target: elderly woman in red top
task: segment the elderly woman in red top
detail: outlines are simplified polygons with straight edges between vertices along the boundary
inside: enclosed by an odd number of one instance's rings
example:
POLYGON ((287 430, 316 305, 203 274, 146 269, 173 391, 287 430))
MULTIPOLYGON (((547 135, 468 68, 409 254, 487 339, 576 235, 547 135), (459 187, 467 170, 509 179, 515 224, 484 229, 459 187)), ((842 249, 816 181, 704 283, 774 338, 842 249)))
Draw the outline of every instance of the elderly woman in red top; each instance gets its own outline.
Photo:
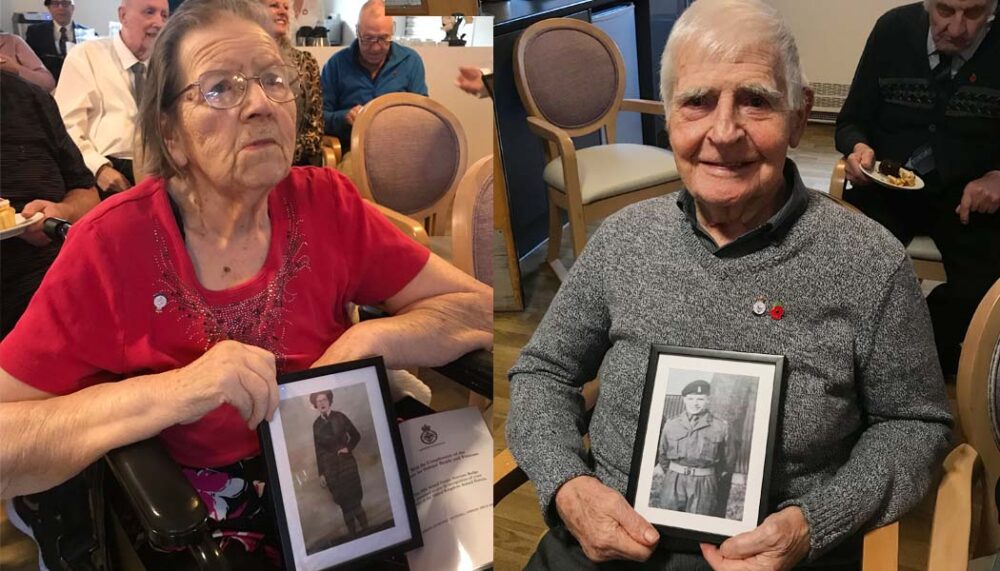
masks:
MULTIPOLYGON (((204 496, 226 489, 225 501, 208 502, 218 517, 256 512, 261 502, 252 491, 260 445, 253 428, 273 414, 278 402, 276 373, 381 354, 390 368, 440 365, 492 342, 492 292, 407 238, 361 199, 349 181, 331 169, 290 168, 295 145, 297 73, 284 63, 258 3, 239 0, 187 0, 162 30, 151 60, 140 112, 149 179, 106 201, 77 224, 21 321, 0 346, 0 401, 24 401, 9 410, 29 419, 45 411, 46 418, 32 434, 3 435, 31 442, 31 450, 4 465, 3 495, 7 497, 60 483, 115 447, 160 434, 172 454, 204 496), (381 303, 395 317, 352 325, 344 308, 346 303, 381 303), (218 486, 220 478, 244 487, 218 486)), ((245 534, 235 537, 252 552, 256 545, 245 534)))

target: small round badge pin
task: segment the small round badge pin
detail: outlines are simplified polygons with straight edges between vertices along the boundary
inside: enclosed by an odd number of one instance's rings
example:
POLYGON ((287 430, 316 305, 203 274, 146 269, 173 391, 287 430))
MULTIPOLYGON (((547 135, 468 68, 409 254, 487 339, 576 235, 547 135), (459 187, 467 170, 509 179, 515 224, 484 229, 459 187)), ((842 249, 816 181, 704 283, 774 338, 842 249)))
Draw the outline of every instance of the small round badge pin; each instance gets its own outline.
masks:
POLYGON ((153 303, 156 313, 161 313, 163 309, 168 303, 167 297, 161 293, 156 293, 153 298, 153 303))
POLYGON ((759 316, 764 314, 767 310, 767 308, 764 296, 758 296, 752 306, 752 310, 754 314, 759 316))

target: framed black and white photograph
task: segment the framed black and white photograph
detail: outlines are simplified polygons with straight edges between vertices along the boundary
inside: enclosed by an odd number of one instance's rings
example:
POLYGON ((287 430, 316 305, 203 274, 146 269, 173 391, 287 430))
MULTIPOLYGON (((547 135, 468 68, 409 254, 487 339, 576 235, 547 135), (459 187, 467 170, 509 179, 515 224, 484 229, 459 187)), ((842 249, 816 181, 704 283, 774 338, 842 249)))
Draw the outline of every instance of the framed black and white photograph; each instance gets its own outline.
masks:
POLYGON ((381 357, 279 375, 279 406, 272 420, 261 424, 260 432, 286 569, 300 571, 320 571, 421 547, 420 529, 398 429, 391 406, 385 369, 381 357))
POLYGON ((651 352, 626 497, 639 513, 666 535, 717 543, 731 536, 754 529, 766 515, 766 501, 782 388, 783 356, 654 345, 651 352))

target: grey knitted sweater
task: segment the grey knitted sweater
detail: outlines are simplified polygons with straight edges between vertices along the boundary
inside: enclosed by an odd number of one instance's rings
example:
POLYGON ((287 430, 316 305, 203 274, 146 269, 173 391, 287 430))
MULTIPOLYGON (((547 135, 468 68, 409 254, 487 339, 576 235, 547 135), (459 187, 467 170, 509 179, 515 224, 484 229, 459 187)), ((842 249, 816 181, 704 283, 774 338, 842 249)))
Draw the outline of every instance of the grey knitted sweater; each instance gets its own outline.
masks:
POLYGON ((652 343, 784 355, 787 359, 785 395, 771 479, 769 508, 774 511, 790 505, 800 506, 810 526, 812 560, 856 532, 897 520, 925 495, 949 444, 951 420, 925 302, 902 246, 883 227, 809 190, 809 206, 781 241, 739 258, 716 258, 703 246, 671 196, 634 204, 606 220, 578 259, 534 335, 510 372, 512 403, 506 431, 510 449, 537 487, 543 512, 550 526, 559 522, 553 496, 561 484, 578 475, 593 475, 623 494, 626 489, 650 347, 652 343), (581 435, 585 431, 580 386, 595 377, 602 362, 600 395, 590 425, 591 457, 585 452, 581 435), (759 295, 782 304, 786 312, 781 320, 755 315, 750 308, 759 295))

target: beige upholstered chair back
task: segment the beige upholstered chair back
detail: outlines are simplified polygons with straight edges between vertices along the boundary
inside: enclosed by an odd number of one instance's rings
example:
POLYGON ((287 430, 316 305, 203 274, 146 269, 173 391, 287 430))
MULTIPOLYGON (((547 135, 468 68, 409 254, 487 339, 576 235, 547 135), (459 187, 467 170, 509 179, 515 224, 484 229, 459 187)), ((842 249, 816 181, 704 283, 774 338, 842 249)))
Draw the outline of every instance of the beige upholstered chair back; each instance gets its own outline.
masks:
POLYGON ((568 18, 558 18, 541 21, 531 26, 518 38, 514 56, 515 77, 520 96, 529 114, 543 119, 564 130, 572 137, 583 135, 608 126, 608 142, 614 142, 614 122, 623 98, 625 85, 625 68, 619 49, 610 37, 598 28, 588 23, 568 18))
POLYGON ((979 454, 983 464, 985 480, 982 490, 982 515, 977 536, 972 538, 972 559, 1000 551, 1000 525, 996 506, 995 487, 1000 474, 1000 391, 997 367, 998 347, 1000 340, 1000 280, 998 280, 982 300, 971 322, 962 347, 957 379, 958 418, 964 436, 979 454))
POLYGON ((454 265, 487 285, 493 285, 493 244, 494 236, 493 213, 494 202, 493 197, 494 175, 493 155, 489 155, 479 160, 471 166, 460 183, 456 193, 452 220, 453 252, 454 265))
POLYGON ((395 211, 424 222, 429 235, 441 235, 447 232, 449 220, 447 216, 459 181, 466 168, 467 146, 465 135, 456 116, 434 100, 420 95, 405 93, 394 93, 379 97, 367 104, 357 118, 352 131, 351 147, 355 162, 354 173, 357 185, 363 196, 395 211))

